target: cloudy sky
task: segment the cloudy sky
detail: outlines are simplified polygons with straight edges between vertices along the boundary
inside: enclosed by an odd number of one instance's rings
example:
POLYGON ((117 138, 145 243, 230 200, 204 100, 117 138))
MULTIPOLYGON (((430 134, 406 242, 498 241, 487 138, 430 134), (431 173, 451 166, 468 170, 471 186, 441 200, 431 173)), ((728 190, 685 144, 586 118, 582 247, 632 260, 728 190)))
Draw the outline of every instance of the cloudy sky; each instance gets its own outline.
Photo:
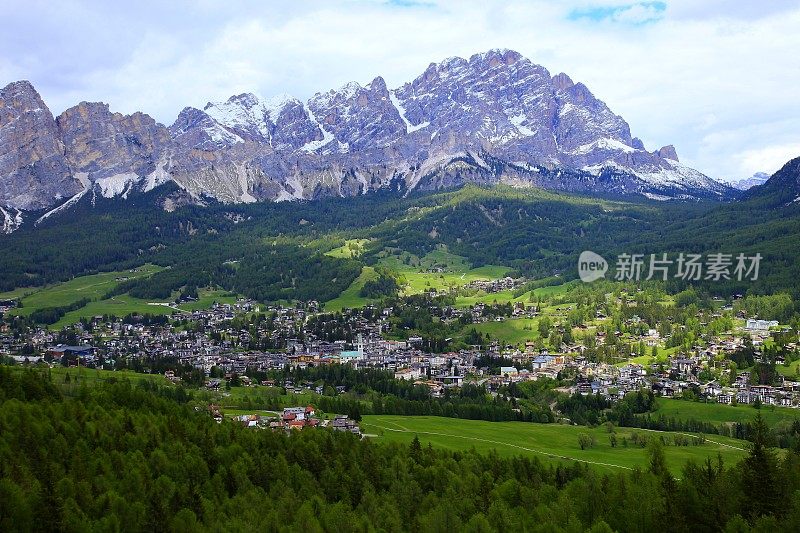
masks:
POLYGON ((682 160, 717 179, 738 180, 759 171, 773 172, 791 157, 800 156, 800 0, 674 0, 634 2, 623 0, 507 1, 473 0, 342 0, 310 1, 222 0, 109 2, 105 0, 0 0, 4 20, 0 41, 0 86, 18 79, 31 79, 55 115, 81 100, 109 102, 113 110, 129 113, 140 109, 168 125, 187 104, 197 107, 245 91, 268 96, 285 92, 302 99, 352 80, 364 83, 381 74, 393 88, 417 76, 431 62, 455 55, 464 57, 492 48, 512 48, 555 73, 563 71, 584 84, 631 124, 632 133, 642 138, 649 150, 674 143, 682 160))

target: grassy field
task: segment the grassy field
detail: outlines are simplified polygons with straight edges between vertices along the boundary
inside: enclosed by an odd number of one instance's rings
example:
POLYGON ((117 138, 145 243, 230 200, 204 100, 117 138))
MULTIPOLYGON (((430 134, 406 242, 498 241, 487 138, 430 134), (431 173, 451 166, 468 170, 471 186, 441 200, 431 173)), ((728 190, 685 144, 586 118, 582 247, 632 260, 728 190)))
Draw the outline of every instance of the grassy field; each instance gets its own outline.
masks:
POLYGON ((437 249, 420 258, 405 252, 399 255, 391 255, 380 259, 380 265, 387 267, 403 276, 406 282, 404 289, 404 294, 408 295, 421 293, 431 289, 443 291, 462 286, 477 280, 489 280, 503 277, 510 269, 504 266, 486 265, 476 268, 472 268, 465 258, 450 253, 443 249, 437 249))
POLYGON ((654 358, 651 353, 652 347, 646 347, 647 354, 643 356, 633 357, 615 364, 617 366, 624 366, 631 363, 638 364, 644 366, 648 366, 653 363, 666 363, 668 357, 672 355, 680 349, 678 347, 668 348, 657 346, 658 357, 654 358))
POLYGON ((126 294, 116 296, 108 299, 92 301, 82 308, 68 313, 60 320, 51 326, 52 329, 59 329, 64 326, 72 324, 83 318, 106 315, 124 316, 130 314, 170 315, 178 310, 191 311, 210 308, 213 303, 235 303, 237 296, 224 291, 205 288, 198 290, 198 300, 175 305, 171 302, 150 301, 134 298, 126 294))
POLYGON ((776 366, 777 371, 784 376, 796 380, 798 376, 798 370, 800 367, 800 360, 797 360, 790 363, 789 365, 785 366, 781 364, 777 365, 776 366))
MULTIPOLYGON (((637 466, 646 468, 648 461, 646 449, 630 444, 625 448, 621 443, 623 436, 629 441, 633 433, 644 435, 659 435, 663 433, 616 427, 617 447, 612 447, 607 429, 553 424, 539 424, 519 422, 493 422, 433 417, 411 417, 384 415, 368 415, 363 418, 362 428, 365 433, 372 434, 377 441, 410 443, 416 434, 424 446, 429 442, 434 446, 457 450, 468 450, 472 448, 480 452, 495 450, 502 456, 531 455, 547 462, 570 464, 575 461, 584 462, 604 471, 630 470, 637 466), (577 438, 582 433, 593 435, 597 443, 589 449, 581 450, 577 438)), ((716 458, 719 453, 728 465, 746 456, 747 442, 715 435, 708 436, 704 444, 677 447, 672 445, 664 447, 667 463, 673 473, 679 476, 683 464, 689 460, 701 461, 708 457, 716 458)))
POLYGON ((664 398, 656 398, 657 409, 651 416, 663 415, 668 418, 674 418, 680 420, 688 420, 693 419, 716 424, 743 422, 751 421, 759 411, 768 425, 772 426, 782 421, 792 421, 800 417, 800 410, 770 406, 762 406, 761 410, 756 410, 753 406, 745 405, 734 406, 721 404, 694 402, 664 398))
POLYGON ((492 339, 497 339, 506 344, 512 344, 516 345, 530 340, 531 341, 539 337, 538 326, 539 318, 522 318, 518 319, 509 319, 499 322, 488 322, 466 326, 466 330, 474 327, 480 333, 489 334, 492 339))
POLYGON ((67 313, 49 328, 56 330, 85 318, 104 315, 124 316, 132 313, 157 315, 171 314, 179 310, 189 311, 209 308, 214 302, 225 303, 234 303, 237 297, 225 291, 206 288, 198 290, 199 300, 175 306, 170 301, 153 301, 138 299, 125 294, 103 299, 106 294, 124 279, 132 279, 148 276, 162 269, 157 266, 148 264, 131 271, 108 272, 74 278, 69 281, 42 288, 31 288, 19 289, 3 294, 7 298, 22 298, 22 307, 11 311, 19 315, 26 316, 38 309, 69 305, 87 297, 91 301, 81 308, 67 313))
POLYGON ((336 258, 351 258, 358 257, 363 253, 364 247, 369 241, 369 239, 351 239, 345 241, 345 244, 337 248, 335 248, 325 253, 325 255, 336 258))
POLYGON ((148 264, 131 271, 108 272, 78 277, 71 280, 35 290, 21 300, 24 307, 13 310, 16 314, 26 316, 36 310, 48 307, 65 306, 76 302, 84 298, 95 299, 101 298, 110 290, 117 286, 121 278, 133 279, 148 276, 160 270, 158 266, 148 264))
MULTIPOLYGON (((462 333, 474 328, 479 332, 490 335, 490 337, 506 344, 517 345, 539 338, 538 324, 541 317, 548 316, 554 324, 562 321, 566 316, 568 311, 566 309, 569 304, 559 305, 541 305, 541 315, 534 318, 507 318, 501 321, 494 321, 468 325, 463 328, 462 333)), ((528 293, 519 298, 510 300, 511 302, 520 301, 529 302, 528 293)), ((496 303, 504 303, 498 299, 496 303)), ((498 293, 486 296, 494 296, 498 293)), ((551 287, 546 287, 545 289, 551 289, 551 287)))
POLYGON ((202 310, 210 308, 214 303, 225 304, 234 304, 237 300, 238 296, 223 290, 205 288, 198 290, 198 300, 193 302, 188 302, 177 305, 177 308, 186 311, 202 310))
POLYGON ((524 293, 515 297, 513 291, 507 290, 494 293, 487 293, 480 291, 473 295, 456 297, 456 306, 461 307, 468 307, 478 303, 491 304, 496 303, 501 304, 522 302, 528 305, 538 300, 553 296, 559 296, 567 293, 574 286, 570 283, 565 284, 542 287, 524 293))
POLYGON ((87 318, 104 315, 110 315, 123 316, 134 313, 158 315, 175 313, 175 309, 167 306, 157 305, 152 305, 147 301, 133 298, 125 294, 108 299, 93 301, 81 308, 67 313, 57 322, 49 327, 57 330, 65 326, 76 323, 82 318, 87 318))
POLYGON ((21 287, 13 290, 4 292, 0 292, 0 300, 10 299, 12 300, 22 298, 38 290, 38 287, 21 287))
MULTIPOLYGON (((429 290, 446 291, 466 285, 473 281, 498 279, 506 275, 510 269, 504 266, 488 265, 472 268, 468 261, 463 257, 449 253, 446 249, 437 249, 420 258, 407 252, 387 255, 381 258, 378 264, 399 274, 404 281, 403 295, 418 294, 429 290)), ((488 294, 482 291, 470 296, 459 296, 456 300, 456 305, 463 307, 470 306, 480 302, 490 304, 522 301, 527 303, 540 297, 562 294, 569 290, 570 284, 555 286, 543 287, 515 297, 512 291, 504 291, 488 294)), ((368 304, 369 300, 358 295, 365 282, 370 279, 374 279, 377 275, 372 267, 364 267, 360 276, 337 298, 326 303, 325 308, 330 311, 336 311, 346 307, 360 307, 368 304)), ((367 241, 363 239, 347 240, 344 245, 326 253, 335 257, 349 257, 353 249, 360 250, 367 241)))
POLYGON ((363 307, 368 304, 370 300, 359 295, 359 293, 367 281, 379 277, 373 267, 364 266, 361 273, 351 285, 336 298, 325 303, 324 310, 333 312, 338 311, 346 307, 351 308, 363 307))

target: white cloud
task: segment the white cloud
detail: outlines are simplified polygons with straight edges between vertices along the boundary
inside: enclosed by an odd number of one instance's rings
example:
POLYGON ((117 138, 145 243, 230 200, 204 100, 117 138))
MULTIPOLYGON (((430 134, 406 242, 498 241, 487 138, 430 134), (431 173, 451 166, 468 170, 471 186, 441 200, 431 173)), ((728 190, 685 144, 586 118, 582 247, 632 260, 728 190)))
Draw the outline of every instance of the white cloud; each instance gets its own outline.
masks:
POLYGON ((682 159, 715 178, 736 179, 780 166, 797 144, 800 102, 792 88, 800 86, 800 74, 795 56, 800 47, 800 8, 795 1, 751 2, 673 0, 662 11, 649 2, 618 0, 522 1, 442 0, 426 2, 350 0, 324 2, 170 1, 145 0, 133 3, 71 0, 55 3, 38 0, 6 0, 4 31, 0 36, 0 85, 22 77, 33 81, 55 114, 82 100, 104 100, 120 112, 144 111, 169 124, 184 105, 197 106, 248 90, 268 95, 285 92, 304 98, 355 79, 363 84, 381 74, 393 88, 421 73, 429 63, 454 55, 467 56, 496 46, 515 49, 554 72, 564 71, 583 83, 630 123, 633 134, 642 138, 650 149, 673 143, 682 159), (601 20, 569 19, 573 11, 612 8, 614 15, 601 20))
POLYGON ((616 22, 620 22, 632 24, 640 24, 657 20, 663 17, 663 9, 660 9, 653 5, 635 4, 623 8, 613 14, 611 18, 616 22))
POLYGON ((765 148, 746 150, 738 155, 737 157, 743 170, 752 174, 760 171, 764 171, 771 174, 777 171, 786 161, 800 156, 800 142, 795 142, 786 144, 770 146, 765 148))

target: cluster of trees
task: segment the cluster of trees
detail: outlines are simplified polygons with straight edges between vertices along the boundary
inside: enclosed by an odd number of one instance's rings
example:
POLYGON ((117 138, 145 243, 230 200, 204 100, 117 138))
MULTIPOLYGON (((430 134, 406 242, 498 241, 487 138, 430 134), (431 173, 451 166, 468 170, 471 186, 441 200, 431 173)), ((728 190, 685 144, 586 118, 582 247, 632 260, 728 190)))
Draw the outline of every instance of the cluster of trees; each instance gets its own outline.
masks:
POLYGON ((83 298, 68 305, 60 306, 46 307, 33 311, 29 316, 29 318, 32 322, 40 324, 53 324, 57 322, 65 315, 69 312, 83 307, 91 301, 87 298, 83 298))
POLYGON ((304 325, 304 333, 329 342, 333 342, 339 340, 344 340, 350 343, 354 342, 356 338, 354 323, 350 315, 345 315, 340 312, 335 313, 327 313, 310 316, 304 325))
POLYGON ((780 322, 787 322, 791 318, 796 307, 791 295, 787 293, 778 293, 766 295, 749 295, 742 299, 737 301, 734 306, 734 311, 744 311, 749 316, 757 316, 761 319, 766 320, 776 320, 780 322))
POLYGON ((218 286, 230 291, 248 296, 259 301, 298 300, 328 300, 337 297, 360 274, 361 266, 356 260, 329 257, 314 249, 309 249, 287 239, 267 243, 257 240, 251 234, 238 232, 223 240, 215 235, 191 241, 179 247, 168 247, 155 253, 151 261, 171 267, 146 278, 140 278, 119 284, 109 295, 128 293, 132 296, 146 299, 171 297, 173 293, 185 287, 218 286))
POLYGON ((286 433, 250 430, 232 422, 216 423, 203 411, 193 409, 191 399, 158 387, 121 381, 79 387, 66 395, 42 373, 0 369, 0 531, 156 530, 161 531, 284 530, 299 531, 522 531, 720 531, 788 531, 800 529, 800 456, 794 449, 779 457, 770 446, 770 433, 760 418, 755 421, 752 450, 744 461, 735 465, 709 460, 702 464, 687 463, 677 478, 667 469, 663 447, 656 438, 648 442, 649 462, 645 468, 602 474, 585 465, 545 464, 538 459, 438 450, 415 439, 410 446, 361 440, 351 434, 320 430, 286 433))
POLYGON ((380 269, 378 277, 374 279, 367 280, 359 292, 359 296, 375 299, 396 296, 400 288, 400 285, 396 276, 384 269, 380 269))
POLYGON ((557 403, 558 410, 566 415, 573 422, 580 425, 597 425, 606 421, 613 422, 621 426, 636 426, 640 418, 635 416, 644 413, 649 413, 655 409, 655 397, 652 390, 639 391, 626 394, 624 398, 616 402, 611 401, 599 393, 594 395, 582 395, 577 392, 571 396, 562 396, 557 403))
POLYGON ((320 367, 304 369, 286 369, 279 373, 270 373, 269 376, 279 380, 320 384, 329 394, 314 397, 315 404, 324 411, 344 413, 354 416, 365 414, 389 414, 438 416, 495 421, 528 421, 545 423, 554 421, 554 415, 546 404, 519 404, 514 397, 508 399, 500 395, 491 398, 484 386, 466 384, 454 392, 446 388, 442 397, 433 397, 428 386, 395 379, 392 372, 376 369, 355 370, 348 365, 326 365, 320 367), (344 387, 347 392, 338 395, 333 391, 337 387, 344 387))

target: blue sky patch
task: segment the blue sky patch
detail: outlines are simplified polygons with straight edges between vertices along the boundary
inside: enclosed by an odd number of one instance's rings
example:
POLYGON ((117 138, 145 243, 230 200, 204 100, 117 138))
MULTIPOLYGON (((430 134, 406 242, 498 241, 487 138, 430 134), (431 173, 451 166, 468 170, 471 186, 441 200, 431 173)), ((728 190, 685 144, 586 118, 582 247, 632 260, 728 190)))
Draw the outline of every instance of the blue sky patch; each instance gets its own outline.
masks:
POLYGON ((640 2, 627 5, 617 6, 599 6, 574 10, 569 13, 568 20, 579 20, 602 21, 606 20, 637 25, 651 23, 661 19, 666 9, 666 3, 662 1, 654 1, 650 2, 640 2))
POLYGON ((390 5, 398 7, 435 7, 435 4, 422 0, 389 0, 386 2, 390 5))

